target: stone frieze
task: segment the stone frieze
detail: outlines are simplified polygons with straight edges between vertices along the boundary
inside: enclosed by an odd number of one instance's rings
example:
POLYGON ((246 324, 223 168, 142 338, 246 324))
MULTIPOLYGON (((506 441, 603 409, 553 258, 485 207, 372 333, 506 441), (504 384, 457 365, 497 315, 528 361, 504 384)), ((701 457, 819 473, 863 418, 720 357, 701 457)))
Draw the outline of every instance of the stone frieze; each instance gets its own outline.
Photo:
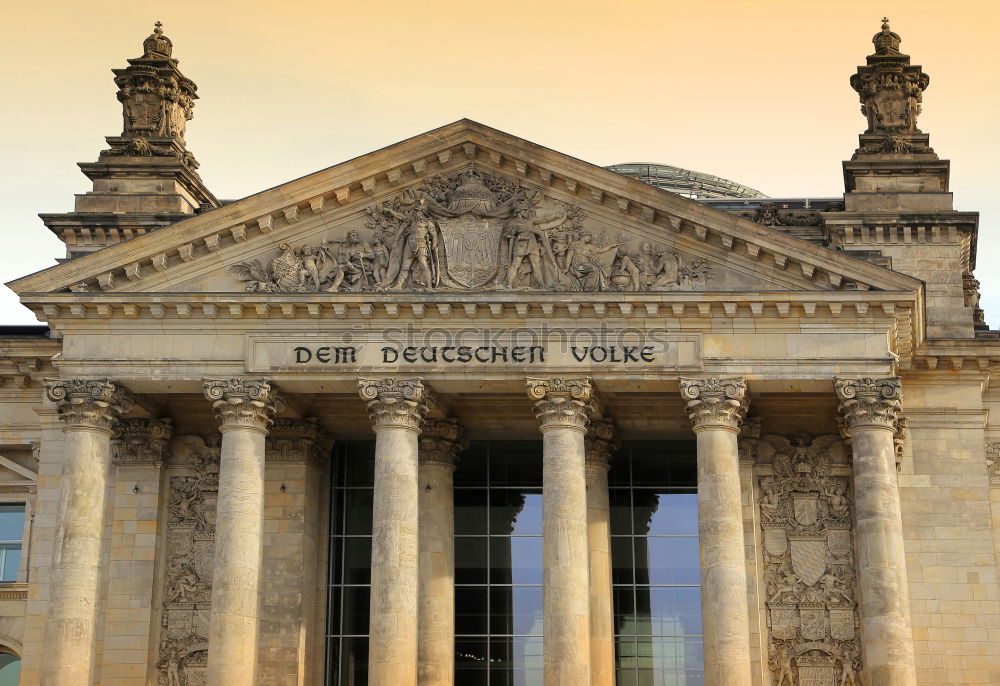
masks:
POLYGON ((713 276, 710 264, 620 232, 612 236, 611 229, 586 220, 580 207, 549 198, 539 191, 474 166, 458 174, 437 177, 367 209, 366 226, 347 229, 343 235, 323 237, 318 244, 279 242, 280 254, 268 260, 254 259, 231 265, 228 270, 244 283, 246 291, 267 293, 524 290, 603 292, 693 291, 706 290, 713 276))

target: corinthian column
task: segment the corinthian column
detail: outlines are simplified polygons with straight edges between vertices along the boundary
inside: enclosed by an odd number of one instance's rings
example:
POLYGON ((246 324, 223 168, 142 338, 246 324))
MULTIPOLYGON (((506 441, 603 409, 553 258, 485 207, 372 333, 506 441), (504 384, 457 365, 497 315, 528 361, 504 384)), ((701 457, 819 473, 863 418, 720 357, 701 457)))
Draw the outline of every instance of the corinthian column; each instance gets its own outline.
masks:
POLYGON ((853 458, 853 473, 861 615, 865 670, 872 686, 912 686, 916 682, 905 556, 895 459, 894 436, 899 425, 902 395, 900 377, 882 378, 839 378, 835 383, 844 429, 851 439, 853 458))
POLYGON ((99 591, 102 539, 105 523, 105 505, 110 464, 110 442, 119 418, 131 409, 131 399, 112 380, 46 380, 46 397, 55 402, 63 424, 64 440, 64 463, 60 485, 60 500, 51 567, 49 598, 44 634, 44 655, 41 683, 45 686, 85 686, 91 684, 99 591))
POLYGON ((451 686, 454 682, 454 509, 453 473, 457 463, 457 456, 468 444, 465 434, 455 419, 427 420, 419 440, 419 511, 418 650, 418 683, 422 686, 451 686))
POLYGON ((612 457, 618 446, 614 422, 600 419, 591 421, 590 431, 585 438, 587 518, 589 557, 589 591, 591 686, 615 686, 615 646, 612 592, 608 474, 612 457))
POLYGON ((254 686, 256 682, 259 598, 263 537, 265 439, 274 414, 282 409, 283 402, 266 380, 232 379, 204 381, 204 394, 211 401, 222 433, 209 636, 207 682, 209 686, 254 686))
POLYGON ((751 684, 748 605, 737 437, 748 406, 746 383, 744 378, 709 378, 705 379, 680 379, 680 388, 697 440, 698 507, 700 547, 702 616, 706 684, 751 684))
POLYGON ((534 407, 543 437, 543 626, 544 682, 546 686, 586 685, 590 679, 590 632, 587 506, 584 439, 592 410, 592 387, 589 379, 554 379, 527 379, 528 396, 536 401, 534 407))
POLYGON ((417 683, 418 571, 418 439, 425 416, 432 402, 430 392, 418 378, 408 379, 359 380, 359 396, 368 402, 367 410, 376 434, 372 542, 369 658, 368 683, 392 686, 413 686, 417 683))

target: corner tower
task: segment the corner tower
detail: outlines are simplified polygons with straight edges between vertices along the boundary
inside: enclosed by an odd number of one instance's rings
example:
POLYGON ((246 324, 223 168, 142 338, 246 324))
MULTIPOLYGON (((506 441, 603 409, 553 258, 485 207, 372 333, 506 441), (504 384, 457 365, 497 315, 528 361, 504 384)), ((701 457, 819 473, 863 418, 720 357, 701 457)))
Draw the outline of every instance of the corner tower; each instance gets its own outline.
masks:
POLYGON ((880 32, 871 39, 876 49, 850 79, 851 87, 858 93, 868 125, 852 158, 843 163, 845 183, 844 212, 825 212, 823 217, 830 245, 870 259, 888 257, 891 268, 925 281, 927 338, 938 339, 965 339, 987 334, 984 316, 979 306, 978 282, 974 277, 979 213, 954 211, 949 184, 950 162, 939 158, 930 145, 929 136, 918 128, 924 93, 930 83, 928 75, 899 50, 901 37, 891 30, 887 19, 883 19, 880 32))
POLYGON ((144 40, 142 57, 128 59, 128 67, 113 70, 123 113, 123 129, 120 135, 105 138, 110 147, 101 152, 96 162, 79 164, 83 172, 93 183, 93 190, 76 196, 74 212, 40 215, 46 226, 66 244, 66 258, 73 258, 174 223, 199 212, 221 205, 196 172, 199 165, 187 147, 184 138, 187 121, 192 118, 197 89, 196 84, 182 74, 172 54, 173 45, 157 21, 153 32, 144 40))

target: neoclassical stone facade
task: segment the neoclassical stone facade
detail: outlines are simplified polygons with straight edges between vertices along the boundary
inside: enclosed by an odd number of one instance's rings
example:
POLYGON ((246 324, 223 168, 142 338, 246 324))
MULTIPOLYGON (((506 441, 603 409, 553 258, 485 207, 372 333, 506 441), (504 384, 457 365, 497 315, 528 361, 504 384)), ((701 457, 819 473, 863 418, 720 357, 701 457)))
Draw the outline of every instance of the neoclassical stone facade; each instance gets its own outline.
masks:
POLYGON ((159 25, 127 68, 114 70, 125 124, 96 162, 82 167, 94 185, 71 213, 42 215, 72 259, 8 284, 48 327, 0 329, 1 500, 25 515, 20 566, 0 592, 0 648, 21 659, 21 683, 49 686, 309 686, 349 684, 444 686, 503 682, 553 686, 669 683, 772 686, 925 686, 1000 683, 1000 407, 993 366, 1000 363, 1000 335, 985 326, 975 278, 977 214, 953 210, 948 169, 916 125, 929 77, 902 52, 887 21, 873 39, 875 51, 851 79, 868 124, 845 167, 846 193, 820 210, 792 211, 761 201, 754 211, 727 211, 669 193, 466 119, 238 201, 222 203, 204 187, 183 137, 197 95, 159 25), (644 558, 656 505, 673 501, 644 482, 673 469, 686 449, 691 455, 695 579, 659 583, 644 558), (495 582, 498 552, 481 566, 490 598, 541 587, 533 625, 493 603, 480 619, 467 607, 471 514, 489 509, 488 550, 506 551, 506 582, 495 582), (700 599, 700 618, 658 643, 635 637, 680 615, 662 607, 626 607, 624 587, 692 587, 700 599), (501 478, 524 486, 509 507, 478 483, 486 447, 524 445, 530 467, 501 478), (511 545, 539 539, 540 580, 519 582, 511 545), (622 464, 640 442, 654 456, 628 474, 631 501, 623 500, 622 464), (490 626, 479 643, 461 638, 479 620, 490 626), (541 503, 537 530, 525 529, 532 497, 541 503), (637 648, 681 645, 682 658, 637 648), (349 562, 348 545, 364 551, 361 567, 349 562), (491 657, 514 645, 519 661, 491 657), (358 615, 364 626, 337 630, 358 615))

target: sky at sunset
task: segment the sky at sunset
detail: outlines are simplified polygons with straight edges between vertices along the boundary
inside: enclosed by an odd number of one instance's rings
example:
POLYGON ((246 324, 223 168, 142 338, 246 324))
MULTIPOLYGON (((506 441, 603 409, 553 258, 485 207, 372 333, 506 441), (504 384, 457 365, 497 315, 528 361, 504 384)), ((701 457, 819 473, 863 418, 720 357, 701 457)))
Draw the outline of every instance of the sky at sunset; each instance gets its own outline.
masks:
MULTIPOLYGON (((52 265, 65 250, 36 217, 39 212, 70 212, 74 196, 91 188, 75 163, 96 160, 106 137, 121 132, 121 110, 110 70, 141 54, 141 43, 159 19, 186 76, 197 82, 200 97, 186 137, 208 187, 220 198, 239 198, 466 117, 596 164, 641 161, 665 163, 727 177, 773 196, 835 197, 843 193, 842 161, 849 158, 866 123, 848 79, 869 52, 883 14, 903 40, 901 48, 931 76, 919 124, 940 157, 951 160, 955 209, 981 212, 978 269, 989 324, 1000 326, 1000 195, 997 191, 1000 51, 994 28, 1000 12, 993 3, 952 1, 716 2, 549 0, 531 2, 373 1, 113 2, 56 1, 6 3, 0 34, 0 144, 5 167, 0 208, 0 282, 52 265)), ((34 323, 34 316, 0 287, 0 324, 34 323)))

